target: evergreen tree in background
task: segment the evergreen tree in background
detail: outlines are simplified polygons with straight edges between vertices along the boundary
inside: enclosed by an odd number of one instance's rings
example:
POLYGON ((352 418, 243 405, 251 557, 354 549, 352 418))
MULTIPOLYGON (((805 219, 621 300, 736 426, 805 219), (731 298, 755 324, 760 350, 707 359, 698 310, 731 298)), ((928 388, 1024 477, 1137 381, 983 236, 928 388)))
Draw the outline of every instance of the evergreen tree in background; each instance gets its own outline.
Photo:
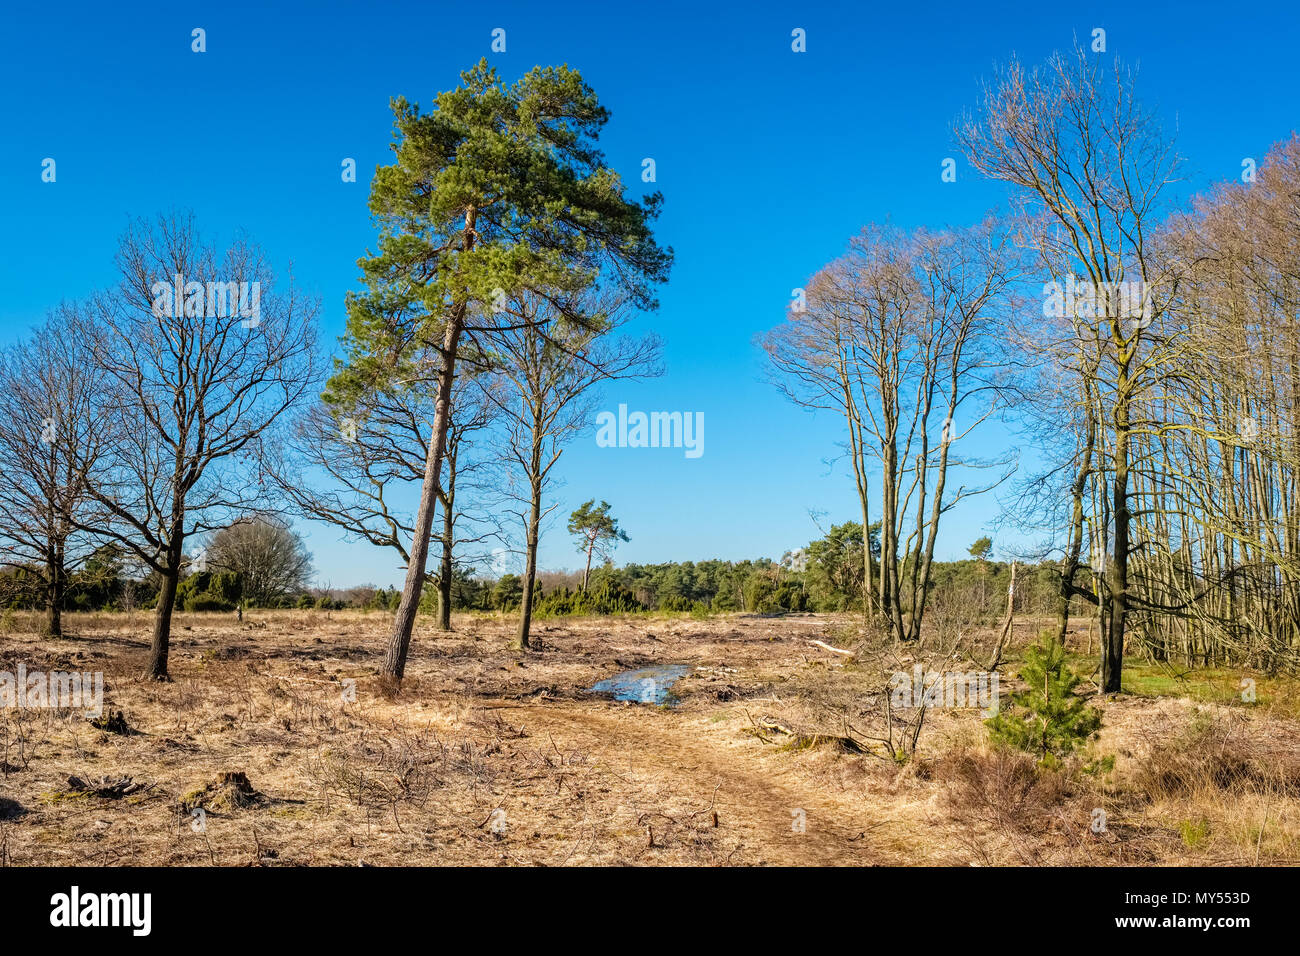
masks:
POLYGON ((987 603, 987 564, 993 552, 993 543, 991 538, 985 536, 976 540, 967 550, 978 563, 981 586, 980 609, 984 611, 987 603))
POLYGON ((587 590, 593 554, 605 559, 608 553, 620 541, 626 542, 630 540, 627 534, 619 528, 617 522, 610 514, 610 504, 604 500, 597 508, 593 499, 584 503, 571 514, 567 530, 577 538, 578 550, 586 553, 586 566, 583 577, 582 592, 587 590))

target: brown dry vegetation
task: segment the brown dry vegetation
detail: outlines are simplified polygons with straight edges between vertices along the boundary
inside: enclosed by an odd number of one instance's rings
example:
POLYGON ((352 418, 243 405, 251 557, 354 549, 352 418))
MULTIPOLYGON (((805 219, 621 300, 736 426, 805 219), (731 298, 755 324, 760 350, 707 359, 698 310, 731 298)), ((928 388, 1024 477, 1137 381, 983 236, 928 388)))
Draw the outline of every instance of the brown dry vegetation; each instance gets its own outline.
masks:
POLYGON ((0 669, 104 671, 106 716, 120 711, 128 727, 96 728, 81 713, 0 710, 0 863, 12 865, 845 864, 1262 864, 1300 861, 1300 737, 1291 710, 1272 706, 1266 681, 1255 706, 1134 695, 1094 701, 1104 712, 1103 732, 1089 754, 1056 771, 1039 770, 1030 757, 991 750, 975 710, 936 710, 926 717, 914 756, 901 762, 872 740, 883 726, 875 706, 881 673, 912 661, 871 650, 849 617, 638 617, 541 622, 537 650, 508 652, 512 620, 458 614, 448 635, 421 621, 401 697, 385 699, 375 678, 392 618, 381 612, 259 612, 239 626, 227 615, 179 615, 169 684, 139 680, 148 655, 148 619, 121 615, 72 615, 67 639, 48 642, 25 629, 36 622, 10 616, 0 641, 0 669), (618 703, 585 690, 599 679, 653 662, 690 664, 674 708, 618 703), (812 639, 859 648, 855 662, 809 644, 812 639), (1106 811, 1105 832, 1090 828, 1096 807, 1106 811), (348 678, 355 679, 355 703, 343 699, 348 678), (805 833, 791 825, 798 809, 806 815, 805 833), (1087 765, 1113 754, 1114 769, 1087 765), (206 832, 195 827, 199 807, 206 813, 206 832))

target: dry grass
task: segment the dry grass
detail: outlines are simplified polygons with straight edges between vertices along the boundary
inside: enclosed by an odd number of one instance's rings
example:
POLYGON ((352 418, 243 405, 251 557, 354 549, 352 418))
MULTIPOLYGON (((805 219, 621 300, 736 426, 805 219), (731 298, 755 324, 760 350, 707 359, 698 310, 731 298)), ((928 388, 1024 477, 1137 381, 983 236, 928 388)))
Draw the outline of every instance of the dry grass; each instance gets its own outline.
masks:
MULTIPOLYGON (((179 614, 175 624, 171 684, 140 681, 147 651, 148 615, 72 615, 66 640, 40 640, 34 618, 8 614, 0 644, 0 668, 103 670, 106 713, 121 714, 99 728, 76 712, 0 710, 0 864, 326 865, 473 864, 579 865, 1285 863, 1300 858, 1300 738, 1287 718, 1264 710, 1168 698, 1131 698, 1101 702, 1106 724, 1092 754, 1050 774, 1023 756, 992 751, 975 710, 932 710, 902 761, 892 751, 879 696, 883 674, 911 663, 870 645, 849 620, 823 616, 587 619, 539 624, 540 648, 521 655, 506 650, 512 622, 487 616, 458 615, 448 635, 421 621, 402 693, 385 697, 375 677, 390 620, 381 613, 296 611, 251 614, 242 627, 225 615, 179 614), (674 709, 614 703, 585 689, 621 670, 662 663, 688 664, 674 709), (813 639, 860 648, 854 662, 809 644, 813 639), (1115 755, 1113 768, 1086 766, 1101 754, 1115 755), (1093 828, 1097 808, 1106 813, 1106 829, 1093 828)), ((912 717, 894 713, 899 735, 912 717)))

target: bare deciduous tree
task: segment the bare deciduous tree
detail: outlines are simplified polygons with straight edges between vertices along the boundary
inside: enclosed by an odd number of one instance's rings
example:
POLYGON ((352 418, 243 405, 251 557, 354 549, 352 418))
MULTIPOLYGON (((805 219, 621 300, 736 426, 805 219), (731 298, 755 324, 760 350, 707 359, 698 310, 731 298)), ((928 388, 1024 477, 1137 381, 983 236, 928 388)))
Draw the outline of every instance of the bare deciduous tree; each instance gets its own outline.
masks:
MULTIPOLYGON (((425 463, 436 407, 436 387, 422 376, 404 381, 397 388, 369 394, 360 405, 335 398, 315 404, 296 423, 291 441, 273 456, 267 471, 296 514, 340 528, 348 537, 395 551, 404 566, 408 561, 415 520, 410 495, 418 491, 425 474, 425 463), (326 483, 313 482, 306 476, 312 472, 326 477, 326 483)), ((426 571, 426 580, 438 589, 438 628, 450 631, 452 580, 456 565, 479 560, 488 543, 499 537, 498 521, 487 509, 496 499, 490 460, 476 449, 478 435, 491 425, 495 407, 472 389, 463 390, 459 403, 449 409, 442 476, 435 490, 439 513, 441 559, 437 570, 426 571)), ((411 364, 433 367, 439 359, 432 355, 427 362, 411 364)), ((436 368, 428 374, 437 380, 436 368)))
POLYGON ((240 576, 243 600, 253 606, 270 607, 287 597, 305 589, 310 582, 312 571, 311 556, 306 550, 302 540, 281 518, 269 516, 256 516, 240 520, 214 534, 206 547, 208 564, 215 569, 234 572, 240 576))
POLYGON ((999 325, 1014 273, 1006 237, 989 221, 974 229, 906 235, 891 229, 871 228, 855 239, 848 253, 823 268, 809 284, 806 307, 791 309, 786 322, 761 340, 783 393, 807 408, 833 408, 845 417, 849 433, 848 454, 853 468, 864 528, 870 529, 869 474, 879 468, 880 564, 875 569, 868 534, 864 534, 864 607, 873 607, 897 641, 916 641, 920 636, 941 517, 964 498, 990 490, 1007 477, 1012 462, 957 458, 953 446, 999 409, 1008 395, 1000 379, 1005 366, 999 325), (992 468, 1001 473, 990 482, 976 487, 946 488, 950 472, 955 469, 992 468))
MULTIPOLYGON (((1038 224, 1028 232, 1049 278, 1072 288, 1076 277, 1087 293, 1067 299, 1062 314, 1068 332, 1057 359, 1077 377, 1076 401, 1096 405, 1095 428, 1087 411, 1083 431, 1096 445, 1075 456, 1080 475, 1069 485, 1079 504, 1076 516, 1090 510, 1097 553, 1105 555, 1102 684, 1105 692, 1119 692, 1126 622, 1131 596, 1128 563, 1140 544, 1133 539, 1135 433, 1151 424, 1141 419, 1139 405, 1157 382, 1166 360, 1158 337, 1145 331, 1159 322, 1173 284, 1155 247, 1165 189, 1177 169, 1177 156, 1150 113, 1139 103, 1132 71, 1076 48, 1071 55, 1054 54, 1042 69, 1027 71, 1015 60, 987 87, 978 112, 961 120, 954 132, 970 163, 984 175, 1016 186, 1025 222, 1038 224), (1139 309, 1124 301, 1126 287, 1139 290, 1139 309), (1094 498, 1098 508, 1085 508, 1085 499, 1094 498)), ((1063 616, 1071 596, 1082 593, 1070 578, 1078 564, 1079 523, 1069 532, 1062 588, 1063 616)))
POLYGON ((77 306, 64 305, 28 338, 8 347, 0 357, 0 555, 4 564, 28 569, 36 576, 46 614, 46 630, 52 637, 62 636, 62 610, 69 573, 93 553, 94 541, 78 525, 101 525, 104 517, 92 498, 89 477, 103 452, 105 424, 98 411, 100 382, 82 338, 75 334, 77 306))
POLYGON ((518 486, 512 496, 522 507, 514 513, 523 528, 525 563, 519 625, 513 647, 528 648, 541 526, 558 502, 543 508, 543 498, 564 448, 593 418, 594 387, 605 381, 660 374, 658 337, 651 335, 638 339, 609 336, 625 319, 619 301, 588 292, 579 305, 558 309, 544 297, 525 292, 506 302, 508 318, 487 342, 495 374, 482 380, 484 397, 496 405, 503 429, 504 453, 518 486), (582 323, 571 321, 574 314, 585 316, 582 323))
POLYGON ((222 253, 202 240, 191 215, 177 214, 134 223, 122 238, 117 256, 121 284, 95 298, 91 321, 81 327, 94 364, 107 379, 107 400, 100 412, 111 436, 95 467, 89 491, 114 522, 109 528, 79 521, 81 529, 110 535, 161 577, 147 676, 167 680, 170 626, 188 538, 220 529, 267 505, 267 487, 259 468, 261 444, 282 414, 296 403, 314 380, 314 320, 318 307, 293 288, 278 293, 270 267, 258 249, 241 241, 222 253), (179 283, 180 295, 166 294, 179 283))

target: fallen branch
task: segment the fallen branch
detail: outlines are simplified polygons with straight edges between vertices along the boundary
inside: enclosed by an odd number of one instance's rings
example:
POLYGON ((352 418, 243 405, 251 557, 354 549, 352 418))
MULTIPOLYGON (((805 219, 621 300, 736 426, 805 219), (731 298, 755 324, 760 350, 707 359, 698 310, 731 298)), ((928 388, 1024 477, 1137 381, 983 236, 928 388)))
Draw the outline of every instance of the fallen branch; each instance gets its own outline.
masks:
POLYGON ((811 640, 810 644, 831 652, 851 658, 857 657, 854 651, 835 647, 827 644, 819 640, 811 640))

